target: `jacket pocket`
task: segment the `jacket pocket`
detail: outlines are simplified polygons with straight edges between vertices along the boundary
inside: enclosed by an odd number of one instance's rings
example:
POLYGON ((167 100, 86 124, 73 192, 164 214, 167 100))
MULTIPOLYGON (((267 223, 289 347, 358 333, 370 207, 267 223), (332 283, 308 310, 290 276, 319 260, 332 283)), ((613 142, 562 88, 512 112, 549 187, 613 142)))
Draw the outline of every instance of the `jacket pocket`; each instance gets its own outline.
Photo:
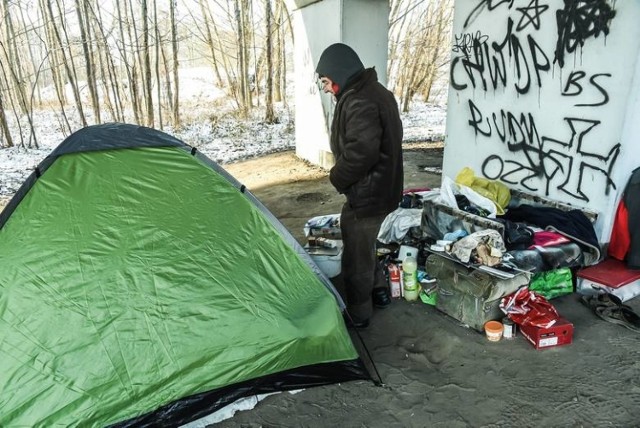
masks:
POLYGON ((371 173, 364 177, 364 178, 357 182, 349 188, 346 194, 347 200, 352 208, 360 208, 369 205, 372 201, 372 180, 371 173))

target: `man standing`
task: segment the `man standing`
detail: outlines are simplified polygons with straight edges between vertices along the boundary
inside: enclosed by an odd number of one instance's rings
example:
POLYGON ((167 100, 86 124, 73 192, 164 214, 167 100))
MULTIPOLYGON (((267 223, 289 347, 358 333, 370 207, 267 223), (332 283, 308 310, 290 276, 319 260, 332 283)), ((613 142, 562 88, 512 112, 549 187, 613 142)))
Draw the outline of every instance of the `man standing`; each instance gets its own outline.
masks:
POLYGON ((347 196, 340 217, 343 246, 342 271, 345 283, 347 309, 355 327, 367 328, 374 306, 384 307, 390 303, 387 286, 377 260, 375 246, 380 226, 387 215, 398 207, 403 191, 402 125, 395 96, 378 82, 375 68, 365 68, 355 51, 345 44, 337 43, 326 48, 319 59, 316 70, 325 93, 334 94, 336 102, 331 129, 330 146, 336 162, 330 171, 330 181, 337 191, 347 196))

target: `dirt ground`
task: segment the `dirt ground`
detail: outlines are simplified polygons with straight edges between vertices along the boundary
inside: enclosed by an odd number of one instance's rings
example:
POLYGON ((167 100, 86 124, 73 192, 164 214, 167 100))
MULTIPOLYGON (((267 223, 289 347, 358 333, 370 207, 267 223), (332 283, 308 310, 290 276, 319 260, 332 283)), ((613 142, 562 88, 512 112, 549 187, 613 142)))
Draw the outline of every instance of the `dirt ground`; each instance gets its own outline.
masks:
MULTIPOLYGON (((300 243, 304 244, 306 241, 303 230, 305 222, 313 216, 328 214, 339 213, 345 198, 336 192, 328 180, 328 171, 303 161, 292 152, 283 152, 246 161, 225 165, 224 168, 256 195, 287 228, 300 243)), ((439 143, 408 144, 404 154, 405 188, 439 187, 440 183, 440 175, 423 171, 425 167, 440 168, 442 164, 443 146, 439 143)))
MULTIPOLYGON (((216 426, 229 427, 599 427, 640 427, 640 334, 598 319, 574 294, 551 300, 559 313, 574 324, 573 344, 536 351, 519 332, 514 339, 491 342, 482 334, 463 325, 429 305, 396 300, 388 308, 376 311, 369 328, 359 333, 384 383, 382 387, 366 380, 307 389, 295 394, 283 393, 267 397, 252 410, 242 411, 216 426)), ((247 186, 275 214, 300 242, 304 241, 303 225, 312 216, 339 212, 343 200, 330 185, 325 171, 307 165, 288 152, 225 166, 227 170, 247 186)), ((440 175, 423 171, 425 167, 438 167, 442 161, 442 147, 407 147, 405 154, 405 188, 439 187, 440 175)), ((631 303, 636 310, 640 307, 635 298, 631 303)))

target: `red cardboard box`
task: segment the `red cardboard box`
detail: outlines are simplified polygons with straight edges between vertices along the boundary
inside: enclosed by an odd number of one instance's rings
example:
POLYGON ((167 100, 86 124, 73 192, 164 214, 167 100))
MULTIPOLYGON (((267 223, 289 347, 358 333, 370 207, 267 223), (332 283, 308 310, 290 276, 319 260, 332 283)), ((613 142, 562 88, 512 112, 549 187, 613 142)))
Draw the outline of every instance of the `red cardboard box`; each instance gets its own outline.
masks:
POLYGON ((544 349, 557 346, 566 345, 571 343, 574 329, 573 324, 564 318, 561 318, 557 320, 555 324, 547 328, 542 328, 530 325, 526 325, 518 326, 523 336, 537 349, 544 349))

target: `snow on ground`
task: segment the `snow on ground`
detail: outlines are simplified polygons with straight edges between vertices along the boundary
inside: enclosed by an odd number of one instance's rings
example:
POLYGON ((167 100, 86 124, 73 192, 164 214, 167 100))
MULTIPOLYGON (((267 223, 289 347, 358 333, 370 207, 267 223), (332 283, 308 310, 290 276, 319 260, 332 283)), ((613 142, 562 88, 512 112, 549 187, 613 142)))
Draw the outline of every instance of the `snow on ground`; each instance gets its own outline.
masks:
MULTIPOLYGON (((242 121, 230 114, 222 114, 216 115, 215 100, 207 97, 200 91, 194 94, 197 102, 192 105, 198 106, 199 113, 191 111, 191 123, 176 131, 166 127, 164 131, 194 147, 218 163, 223 164, 295 148, 295 138, 293 114, 293 107, 286 109, 278 108, 279 123, 271 125, 266 124, 257 117, 242 121)), ((38 148, 13 147, 0 149, 0 208, 16 192, 22 183, 40 162, 66 137, 62 131, 59 115, 51 111, 43 111, 35 114, 34 120, 38 133, 38 148)), ((441 141, 444 137, 446 112, 446 106, 414 102, 411 107, 411 111, 402 115, 405 142, 441 141)), ((12 135, 18 135, 17 131, 12 135)))

